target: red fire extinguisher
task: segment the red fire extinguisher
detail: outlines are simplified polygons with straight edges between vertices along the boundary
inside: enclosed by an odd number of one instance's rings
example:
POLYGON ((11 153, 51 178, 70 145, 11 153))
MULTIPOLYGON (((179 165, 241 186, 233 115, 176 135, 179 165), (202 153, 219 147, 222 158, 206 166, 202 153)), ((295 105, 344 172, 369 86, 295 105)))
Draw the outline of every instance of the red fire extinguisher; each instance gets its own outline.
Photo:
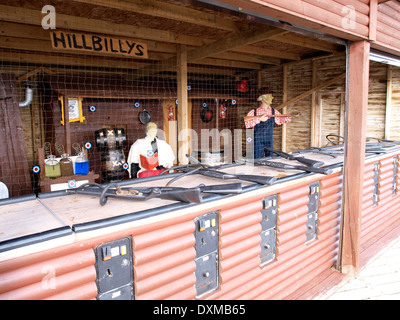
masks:
POLYGON ((169 106, 168 109, 168 121, 174 121, 175 119, 175 108, 173 106, 169 106))
POLYGON ((219 115, 221 119, 225 119, 226 117, 226 113, 227 107, 225 105, 221 104, 219 108, 219 115))

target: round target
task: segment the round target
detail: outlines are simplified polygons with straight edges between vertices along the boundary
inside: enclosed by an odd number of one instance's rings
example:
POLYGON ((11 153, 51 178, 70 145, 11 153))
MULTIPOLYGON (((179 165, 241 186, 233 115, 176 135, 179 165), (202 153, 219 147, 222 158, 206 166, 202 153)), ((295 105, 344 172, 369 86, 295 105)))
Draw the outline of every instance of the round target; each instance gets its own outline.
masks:
POLYGON ((90 142, 86 142, 85 145, 84 145, 87 150, 91 149, 92 145, 90 142))
POLYGON ((178 99, 176 99, 175 104, 178 105, 178 99))
POLYGON ((148 157, 152 157, 154 154, 153 150, 149 150, 148 149, 147 154, 148 157))
POLYGON ((253 138, 251 137, 247 137, 246 141, 249 143, 251 143, 253 140, 253 138))
POLYGON ((237 103, 237 102, 234 98, 232 101, 232 105, 236 105, 237 103))
POLYGON ((71 188, 76 188, 76 181, 74 180, 69 180, 68 183, 68 187, 71 188))
POLYGON ((39 173, 40 171, 40 167, 38 166, 34 166, 32 170, 34 174, 35 173, 39 173))
POLYGON ((96 111, 96 107, 93 105, 89 107, 89 109, 91 112, 95 112, 96 111))
POLYGON ((139 102, 135 102, 134 105, 135 108, 139 108, 140 107, 140 103, 139 102))
POLYGON ((124 163, 122 167, 124 168, 122 169, 128 170, 129 168, 129 164, 128 163, 124 163))
POLYGON ((207 107, 207 103, 205 102, 202 104, 203 108, 206 108, 207 107))
POLYGON ((191 86, 189 84, 187 87, 188 92, 189 91, 191 91, 191 86))

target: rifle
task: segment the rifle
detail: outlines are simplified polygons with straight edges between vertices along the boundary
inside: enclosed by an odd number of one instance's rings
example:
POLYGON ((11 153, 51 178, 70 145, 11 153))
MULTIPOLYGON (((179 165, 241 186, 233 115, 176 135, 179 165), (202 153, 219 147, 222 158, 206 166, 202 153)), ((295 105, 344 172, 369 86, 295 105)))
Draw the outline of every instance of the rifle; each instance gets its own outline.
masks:
MULTIPOLYGON (((260 184, 265 185, 271 185, 278 179, 275 177, 265 176, 259 175, 237 174, 231 174, 215 170, 216 169, 211 169, 206 166, 202 164, 195 158, 187 154, 186 155, 189 159, 199 165, 200 167, 191 170, 187 167, 183 166, 175 167, 175 169, 178 169, 182 171, 186 174, 195 173, 206 176, 224 180, 233 179, 237 179, 241 180, 260 184)), ((168 185, 180 177, 177 177, 166 184, 168 185)), ((174 167, 170 168, 174 169, 174 167)))
POLYGON ((304 158, 306 157, 297 157, 290 154, 286 153, 282 151, 279 151, 273 148, 269 147, 265 147, 264 149, 265 149, 276 154, 281 157, 290 160, 294 160, 307 165, 307 166, 317 168, 317 167, 321 167, 324 163, 325 162, 304 158))
MULTIPOLYGON (((224 180, 235 179, 256 183, 264 185, 271 185, 278 179, 275 177, 266 176, 258 175, 236 174, 231 174, 207 168, 207 169, 192 170, 194 174, 195 173, 205 176, 224 180)), ((191 172, 190 169, 181 168, 180 170, 187 173, 191 172)))
POLYGON ((260 165, 267 166, 280 169, 290 169, 303 171, 313 173, 325 174, 326 175, 330 174, 334 171, 333 170, 328 168, 318 168, 303 166, 292 165, 284 163, 276 162, 265 160, 259 160, 255 159, 254 162, 255 165, 260 165))
POLYGON ((160 198, 166 200, 171 200, 189 203, 202 203, 202 192, 206 193, 227 194, 238 194, 242 192, 242 188, 241 183, 236 183, 220 185, 215 185, 207 186, 201 183, 199 186, 191 188, 169 187, 133 187, 121 188, 117 183, 112 183, 104 187, 96 183, 87 183, 77 188, 67 190, 67 193, 72 194, 82 194, 100 196, 99 202, 101 206, 105 205, 109 197, 114 198, 133 200, 144 201, 154 198, 160 198))
MULTIPOLYGON (((273 117, 292 117, 297 115, 285 114, 276 114, 272 115, 273 114, 269 115, 265 115, 270 118, 273 117)), ((245 116, 244 119, 244 121, 247 121, 263 117, 261 116, 245 116)))

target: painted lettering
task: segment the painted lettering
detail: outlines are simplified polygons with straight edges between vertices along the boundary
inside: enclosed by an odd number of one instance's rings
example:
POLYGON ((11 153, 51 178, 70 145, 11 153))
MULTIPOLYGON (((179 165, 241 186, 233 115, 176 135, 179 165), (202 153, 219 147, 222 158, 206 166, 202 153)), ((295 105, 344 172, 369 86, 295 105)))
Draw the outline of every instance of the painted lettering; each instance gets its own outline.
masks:
POLYGON ((82 44, 84 49, 88 50, 92 50, 92 47, 86 45, 86 39, 85 35, 82 35, 82 44))
POLYGON ((122 41, 120 40, 118 40, 119 44, 119 49, 121 53, 127 53, 127 51, 122 48, 122 41))
POLYGON ((142 56, 144 55, 143 50, 144 49, 142 45, 138 44, 136 48, 137 49, 137 53, 134 54, 137 56, 142 56))
POLYGON ((96 51, 102 51, 103 47, 103 44, 102 46, 101 41, 102 39, 100 37, 96 36, 92 36, 92 40, 93 50, 96 51))
POLYGON ((65 37, 63 33, 61 33, 59 37, 58 37, 56 33, 53 33, 52 41, 53 45, 54 48, 58 48, 60 43, 64 49, 66 48, 65 37))
POLYGON ((147 47, 146 43, 139 43, 126 39, 104 37, 97 35, 77 33, 61 31, 51 31, 50 34, 53 49, 63 49, 90 52, 100 52, 108 54, 140 57, 141 58, 148 58, 147 47))

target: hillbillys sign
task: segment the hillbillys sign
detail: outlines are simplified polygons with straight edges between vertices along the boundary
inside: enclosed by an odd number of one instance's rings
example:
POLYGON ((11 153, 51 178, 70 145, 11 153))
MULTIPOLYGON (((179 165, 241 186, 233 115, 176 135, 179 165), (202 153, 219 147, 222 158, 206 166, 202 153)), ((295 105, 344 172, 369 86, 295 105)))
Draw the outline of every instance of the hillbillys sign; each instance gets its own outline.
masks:
POLYGON ((127 39, 115 38, 89 34, 84 34, 61 31, 50 31, 52 46, 54 49, 63 50, 74 50, 98 53, 103 53, 128 56, 138 58, 148 58, 147 47, 146 43, 139 43, 135 41, 127 39))

